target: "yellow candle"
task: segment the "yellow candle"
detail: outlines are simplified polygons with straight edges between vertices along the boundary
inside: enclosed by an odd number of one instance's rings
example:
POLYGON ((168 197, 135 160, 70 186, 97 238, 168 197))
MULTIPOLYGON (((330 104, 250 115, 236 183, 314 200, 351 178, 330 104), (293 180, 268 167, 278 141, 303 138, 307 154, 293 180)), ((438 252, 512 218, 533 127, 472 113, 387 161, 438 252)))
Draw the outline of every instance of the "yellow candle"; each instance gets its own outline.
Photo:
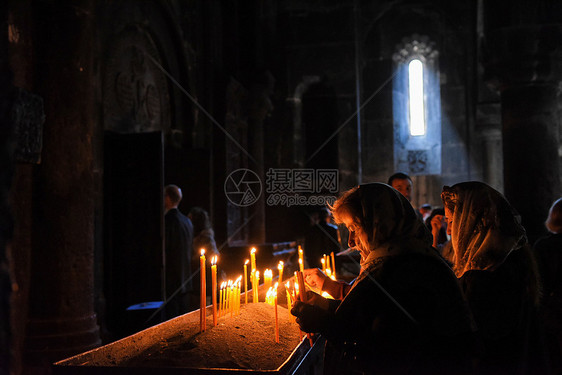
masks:
POLYGON ((322 259, 321 257, 322 270, 325 274, 326 271, 326 268, 325 255, 324 255, 322 259))
POLYGON ((252 294, 253 302, 255 302, 255 291, 256 285, 255 276, 256 271, 254 268, 251 272, 250 283, 251 281, 252 289, 252 294))
POLYGON ((284 262, 282 261, 280 261, 278 265, 279 274, 278 283, 281 284, 282 282, 283 276, 284 262))
POLYGON ((227 315, 229 310, 229 302, 230 294, 229 296, 230 290, 231 279, 230 281, 229 279, 225 287, 225 304, 224 315, 227 315))
POLYGON ((331 252, 332 265, 331 270, 332 268, 332 277, 335 281, 336 277, 336 270, 335 257, 334 252, 331 252))
POLYGON ((251 268, 252 270, 256 269, 256 257, 255 252, 256 254, 256 248, 252 248, 250 253, 251 257, 251 268))
POLYGON ((206 331, 206 282, 205 267, 206 269, 205 260, 205 249, 201 248, 200 265, 200 274, 201 278, 200 283, 200 332, 206 331))
POLYGON ((273 292, 274 296, 275 316, 275 339, 276 343, 279 343, 279 326, 278 317, 277 298, 277 288, 278 284, 276 282, 273 292))
POLYGON ((303 250, 300 244, 298 247, 298 260, 300 268, 298 269, 302 272, 304 269, 304 255, 303 250))
POLYGON ((264 287, 267 291, 271 286, 272 282, 272 270, 270 269, 266 269, 264 272, 264 287))
POLYGON ((249 261, 250 260, 246 260, 244 264, 244 281, 245 299, 245 304, 249 303, 248 302, 248 293, 247 274, 247 265, 249 261))
POLYGON ((233 282, 230 287, 230 315, 232 318, 235 306, 235 303, 234 294, 235 296, 234 289, 235 286, 233 282))
POLYGON ((235 310, 234 310, 236 315, 240 314, 239 313, 240 305, 240 300, 241 280, 241 276, 236 280, 235 285, 235 310))
POLYGON ((255 287, 253 288, 254 292, 254 297, 253 301, 254 303, 258 303, 259 301, 259 282, 260 278, 259 275, 259 271, 254 272, 255 287))
POLYGON ((220 291, 219 308, 219 317, 222 316, 223 309, 224 293, 224 282, 222 282, 220 287, 220 291))
POLYGON ((217 255, 212 258, 211 264, 212 264, 211 268, 212 274, 212 294, 213 316, 213 325, 216 326, 217 324, 217 297, 216 293, 217 287, 217 269, 216 265, 217 261, 217 255))
POLYGON ((286 289, 287 299, 287 307, 289 311, 291 310, 292 306, 291 295, 289 289, 290 291, 290 284, 288 281, 285 285, 286 289))
POLYGON ((227 282, 223 282, 223 299, 222 310, 222 314, 223 316, 226 315, 227 297, 227 282))

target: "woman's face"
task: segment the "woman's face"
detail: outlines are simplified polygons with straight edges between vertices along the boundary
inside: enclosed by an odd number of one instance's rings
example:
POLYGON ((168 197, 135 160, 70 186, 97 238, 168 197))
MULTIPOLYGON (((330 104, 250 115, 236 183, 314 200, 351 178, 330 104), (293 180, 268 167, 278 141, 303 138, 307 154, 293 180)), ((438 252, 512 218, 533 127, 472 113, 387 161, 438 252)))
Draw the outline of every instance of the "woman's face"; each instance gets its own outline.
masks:
POLYGON ((350 248, 356 248, 361 254, 364 258, 368 255, 370 251, 369 246, 368 237, 361 226, 354 217, 347 212, 345 212, 340 215, 342 221, 346 226, 349 232, 348 244, 350 248))
POLYGON ((451 233, 453 226, 453 212, 446 207, 444 209, 445 213, 445 217, 447 222, 447 234, 451 235, 451 233))

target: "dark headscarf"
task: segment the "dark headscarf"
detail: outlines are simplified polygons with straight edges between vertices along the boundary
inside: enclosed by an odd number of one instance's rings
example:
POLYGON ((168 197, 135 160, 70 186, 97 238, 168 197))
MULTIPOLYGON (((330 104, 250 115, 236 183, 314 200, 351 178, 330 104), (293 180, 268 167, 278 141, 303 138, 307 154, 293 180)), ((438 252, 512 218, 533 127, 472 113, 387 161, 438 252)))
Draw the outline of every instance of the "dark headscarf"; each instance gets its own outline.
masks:
POLYGON ((343 194, 334 204, 333 209, 337 219, 337 213, 341 209, 345 210, 356 217, 357 221, 361 224, 362 230, 367 233, 370 250, 369 254, 365 259, 361 259, 362 272, 369 267, 370 263, 383 256, 403 254, 409 252, 422 252, 430 254, 436 254, 431 248, 432 240, 431 234, 419 218, 408 200, 396 190, 388 185, 381 183, 371 183, 360 185, 343 194))
POLYGON ((451 241, 454 251, 454 261, 453 270, 459 279, 468 270, 493 270, 503 263, 511 251, 515 250, 525 245, 527 241, 525 231, 520 222, 520 217, 503 195, 484 183, 472 181, 457 184, 451 187, 444 186, 441 197, 445 206, 453 212, 453 225, 451 229, 451 241))

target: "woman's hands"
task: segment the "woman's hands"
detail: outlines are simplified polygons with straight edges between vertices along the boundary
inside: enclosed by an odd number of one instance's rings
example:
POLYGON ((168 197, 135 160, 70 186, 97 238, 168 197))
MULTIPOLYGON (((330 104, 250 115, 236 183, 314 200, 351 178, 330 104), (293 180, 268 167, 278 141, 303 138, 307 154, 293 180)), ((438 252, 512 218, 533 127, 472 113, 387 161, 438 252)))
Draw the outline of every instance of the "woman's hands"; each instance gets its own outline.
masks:
POLYGON ((301 331, 309 333, 320 333, 328 329, 333 318, 333 315, 328 311, 323 309, 316 305, 313 305, 299 301, 296 301, 291 310, 291 314, 295 316, 297 324, 299 324, 301 331))
POLYGON ((442 228, 444 220, 444 216, 442 215, 435 215, 431 220, 432 233, 433 239, 433 246, 437 248, 438 242, 438 236, 441 228, 442 228))
POLYGON ((305 269, 303 272, 304 279, 306 283, 310 285, 312 287, 317 289, 321 291, 324 285, 325 280, 329 278, 318 268, 314 268, 312 269, 305 269))

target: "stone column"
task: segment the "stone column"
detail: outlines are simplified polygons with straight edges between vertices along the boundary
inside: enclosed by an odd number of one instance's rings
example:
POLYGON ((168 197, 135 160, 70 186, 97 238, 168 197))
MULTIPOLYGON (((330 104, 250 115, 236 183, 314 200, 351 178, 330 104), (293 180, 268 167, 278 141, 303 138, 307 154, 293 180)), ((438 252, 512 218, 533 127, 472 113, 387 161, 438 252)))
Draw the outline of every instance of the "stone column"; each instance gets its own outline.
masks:
POLYGON ((503 155, 500 106, 499 103, 487 103, 477 105, 477 133, 482 143, 483 164, 482 169, 483 181, 503 193, 504 189, 503 172, 503 155))
POLYGON ((486 36, 491 57, 486 72, 497 81, 500 91, 501 105, 504 172, 504 191, 507 198, 520 213, 531 244, 545 231, 543 224, 551 204, 560 194, 560 183, 558 145, 557 87, 561 77, 555 49, 562 44, 562 28, 557 25, 533 25, 527 26, 506 27, 489 32, 486 36))
POLYGON ((45 120, 43 138, 42 158, 34 176, 33 219, 33 230, 30 281, 30 302, 24 352, 25 367, 45 369, 48 363, 88 350, 100 344, 99 331, 94 310, 93 258, 94 230, 93 153, 92 135, 96 119, 96 90, 93 58, 96 50, 94 8, 91 0, 89 1, 42 2, 34 9, 38 39, 36 46, 36 90, 44 99, 45 120))

